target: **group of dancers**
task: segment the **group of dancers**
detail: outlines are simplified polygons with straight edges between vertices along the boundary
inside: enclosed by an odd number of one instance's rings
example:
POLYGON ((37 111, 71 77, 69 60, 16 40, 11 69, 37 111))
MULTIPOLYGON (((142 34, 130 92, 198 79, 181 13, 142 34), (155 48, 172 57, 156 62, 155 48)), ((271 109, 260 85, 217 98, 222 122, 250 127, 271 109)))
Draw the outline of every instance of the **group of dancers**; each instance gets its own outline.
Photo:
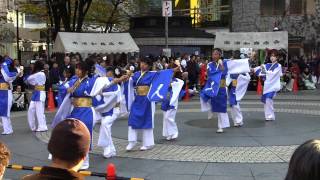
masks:
MULTIPOLYGON (((181 78, 181 68, 178 62, 171 65, 168 70, 156 71, 150 71, 153 61, 147 57, 140 59, 140 71, 134 72, 129 71, 121 77, 118 69, 110 68, 106 69, 104 73, 99 73, 99 66, 90 58, 76 65, 75 76, 70 70, 66 69, 64 74, 67 79, 59 86, 58 102, 59 108, 52 122, 52 127, 67 118, 79 119, 87 126, 91 135, 96 122, 101 121, 98 143, 103 149, 103 156, 109 158, 116 155, 116 149, 113 143, 111 133, 112 124, 118 117, 128 115, 128 140, 127 151, 133 150, 137 144, 138 132, 142 132, 142 142, 141 151, 150 150, 154 145, 154 136, 153 132, 154 124, 155 103, 159 102, 163 111, 163 136, 168 140, 178 139, 178 129, 175 119, 180 95, 184 82, 181 78), (161 100, 151 100, 149 94, 155 83, 155 78, 165 71, 170 74, 170 81, 164 81, 153 94, 159 96, 161 100), (169 83, 165 90, 161 89, 165 83, 169 83)), ((243 60, 222 60, 222 53, 220 49, 214 49, 211 62, 207 66, 207 81, 205 86, 200 92, 201 110, 218 113, 218 128, 217 133, 222 133, 224 128, 230 127, 229 119, 227 111, 227 102, 228 96, 234 126, 239 127, 243 125, 243 119, 239 103, 246 91, 250 80, 249 71, 254 72, 264 80, 264 92, 262 98, 265 109, 265 119, 269 121, 275 119, 272 99, 280 89, 281 64, 277 63, 278 53, 275 49, 271 55, 272 63, 259 66, 253 69, 249 68, 248 61, 243 60), (227 89, 229 83, 231 88, 227 89)), ((31 131, 44 131, 48 130, 46 123, 44 111, 45 92, 44 87, 46 77, 43 71, 43 64, 40 60, 35 63, 31 76, 25 77, 25 82, 35 87, 34 88, 28 112, 28 120, 31 131)), ((10 118, 10 110, 12 102, 12 82, 21 70, 10 67, 13 61, 9 58, 5 58, 1 63, 0 90, 0 96, 6 98, 0 98, 0 115, 2 119, 4 130, 3 134, 13 134, 10 118)), ((89 156, 88 154, 82 168, 83 169, 89 168, 89 156)))

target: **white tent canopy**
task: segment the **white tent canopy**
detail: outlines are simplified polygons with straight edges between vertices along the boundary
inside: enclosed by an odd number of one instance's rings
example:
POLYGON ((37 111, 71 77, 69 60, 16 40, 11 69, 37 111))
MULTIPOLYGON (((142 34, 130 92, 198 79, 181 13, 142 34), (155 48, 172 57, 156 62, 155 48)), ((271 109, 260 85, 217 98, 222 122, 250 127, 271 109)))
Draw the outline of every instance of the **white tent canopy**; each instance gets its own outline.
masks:
POLYGON ((286 31, 279 31, 275 32, 231 32, 233 33, 227 32, 216 32, 216 37, 214 45, 216 48, 220 48, 224 50, 238 50, 241 48, 265 49, 269 48, 270 49, 288 49, 288 32, 286 31))
POLYGON ((56 38, 55 43, 53 49, 54 52, 72 52, 76 53, 77 52, 82 54, 97 53, 111 54, 120 53, 124 53, 139 52, 139 49, 135 42, 129 33, 83 33, 59 32, 56 38))

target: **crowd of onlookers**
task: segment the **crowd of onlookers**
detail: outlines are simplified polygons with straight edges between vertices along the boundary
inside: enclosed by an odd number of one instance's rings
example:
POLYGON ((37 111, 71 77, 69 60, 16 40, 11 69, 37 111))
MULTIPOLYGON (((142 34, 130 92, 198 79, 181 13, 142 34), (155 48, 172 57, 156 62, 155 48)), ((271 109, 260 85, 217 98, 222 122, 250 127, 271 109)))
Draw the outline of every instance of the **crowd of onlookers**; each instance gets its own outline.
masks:
POLYGON ((296 80, 299 89, 302 90, 313 90, 317 88, 320 88, 320 56, 313 55, 313 56, 308 58, 304 57, 299 57, 295 56, 288 62, 290 62, 288 68, 286 68, 284 72, 283 80, 286 84, 286 89, 290 91, 292 90, 293 82, 293 80, 296 80))

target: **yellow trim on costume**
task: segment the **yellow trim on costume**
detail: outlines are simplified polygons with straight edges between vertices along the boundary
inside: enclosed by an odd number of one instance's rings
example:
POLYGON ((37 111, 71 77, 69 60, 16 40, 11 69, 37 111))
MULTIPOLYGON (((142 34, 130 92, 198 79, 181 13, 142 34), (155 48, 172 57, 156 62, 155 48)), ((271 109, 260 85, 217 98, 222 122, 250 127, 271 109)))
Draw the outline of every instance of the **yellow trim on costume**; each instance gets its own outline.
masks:
POLYGON ((90 97, 80 97, 78 98, 73 98, 73 106, 76 107, 92 107, 92 98, 90 97))
POLYGON ((233 80, 232 81, 232 86, 236 87, 237 85, 237 80, 235 79, 233 80))
POLYGON ((150 88, 149 86, 137 86, 136 88, 136 92, 138 96, 147 96, 148 93, 150 88))
POLYGON ((226 87, 226 80, 225 79, 221 79, 220 82, 220 88, 226 87))
POLYGON ((7 83, 0 83, 0 90, 10 90, 10 85, 7 83))
POLYGON ((36 85, 34 88, 34 90, 39 91, 45 91, 45 86, 41 85, 36 85))

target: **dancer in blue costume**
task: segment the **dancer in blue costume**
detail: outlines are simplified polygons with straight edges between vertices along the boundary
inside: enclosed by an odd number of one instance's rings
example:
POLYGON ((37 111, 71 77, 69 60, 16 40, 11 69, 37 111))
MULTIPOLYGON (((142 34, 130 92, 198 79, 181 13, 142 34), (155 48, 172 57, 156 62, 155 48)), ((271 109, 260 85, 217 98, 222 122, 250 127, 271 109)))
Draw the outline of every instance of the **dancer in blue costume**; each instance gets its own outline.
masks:
POLYGON ((34 86, 34 88, 29 106, 28 113, 28 119, 29 125, 32 131, 37 131, 39 132, 48 130, 46 123, 46 119, 44 111, 45 109, 45 104, 46 94, 45 90, 46 76, 43 70, 44 70, 44 63, 41 61, 36 61, 31 75, 27 77, 26 82, 28 84, 34 86), (36 117, 38 121, 38 127, 36 127, 36 123, 35 121, 36 117))
POLYGON ((74 67, 70 66, 64 70, 63 74, 65 79, 63 80, 65 81, 61 81, 58 88, 58 94, 56 98, 57 99, 58 107, 60 107, 60 106, 68 92, 67 91, 68 88, 70 88, 70 84, 74 84, 74 82, 78 79, 76 78, 78 77, 74 76, 75 72, 74 67))
POLYGON ((275 120, 275 116, 273 102, 273 97, 277 96, 276 95, 276 92, 280 91, 281 87, 281 84, 280 79, 282 75, 282 65, 277 62, 279 57, 279 52, 276 50, 272 50, 270 58, 271 62, 260 66, 253 69, 257 76, 261 76, 264 81, 263 94, 261 98, 261 100, 264 104, 264 108, 265 118, 266 121, 273 121, 275 120))
MULTIPOLYGON (((129 84, 135 87, 134 100, 131 105, 129 97, 128 104, 128 108, 130 112, 128 123, 129 126, 128 131, 128 139, 129 143, 125 150, 130 151, 135 147, 137 141, 138 131, 142 131, 143 136, 142 137, 142 147, 139 149, 143 151, 150 149, 154 146, 154 138, 153 131, 154 125, 153 120, 154 122, 155 102, 150 101, 147 96, 149 92, 150 88, 155 76, 156 76, 157 72, 153 71, 149 71, 153 63, 151 59, 147 57, 143 57, 140 62, 140 67, 141 71, 134 73, 129 82, 129 84)), ((180 67, 173 70, 178 71, 180 67)), ((133 88, 129 88, 129 90, 133 88)), ((127 94, 131 94, 130 92, 127 94)))
MULTIPOLYGON (((175 121, 175 119, 178 107, 178 103, 181 91, 182 88, 184 84, 184 80, 181 80, 182 76, 182 72, 176 72, 172 80, 171 84, 167 98, 163 101, 161 105, 161 109, 163 112, 163 128, 162 135, 169 141, 178 138, 178 129, 177 124, 175 121)), ((179 65, 174 64, 170 64, 169 68, 174 68, 178 66, 179 65)))
MULTIPOLYGON (((120 102, 122 97, 121 94, 121 90, 120 85, 114 84, 116 85, 110 86, 110 87, 103 90, 102 93, 101 97, 97 98, 96 96, 95 100, 97 105, 98 105, 96 109, 100 114, 102 118, 101 123, 98 141, 98 146, 103 147, 103 156, 106 158, 110 158, 116 155, 116 150, 112 140, 112 134, 111 129, 114 122, 120 115, 120 102), (112 105, 111 110, 108 110, 111 108, 105 108, 112 105)), ((111 81, 114 77, 114 70, 112 67, 108 67, 106 73, 106 75, 111 81)))
MULTIPOLYGON (((106 77, 93 77, 94 67, 94 62, 92 59, 88 59, 84 62, 80 62, 76 67, 76 72, 77 80, 73 83, 69 89, 68 87, 68 93, 65 98, 60 107, 53 122, 53 126, 54 126, 61 121, 67 116, 68 118, 72 118, 81 120, 86 125, 89 130, 92 136, 94 114, 95 116, 94 110, 92 106, 92 98, 97 95, 101 94, 102 90, 120 82, 128 78, 127 76, 122 77, 118 79, 114 79, 111 81, 106 77), (68 109, 72 109, 72 111, 68 113, 68 109), (72 100, 72 105, 71 107, 70 100, 72 100)), ((81 169, 89 169, 89 157, 88 154, 81 169)))
POLYGON ((248 73, 244 73, 242 74, 231 74, 230 77, 232 81, 231 82, 230 88, 229 91, 229 104, 231 107, 231 115, 233 120, 234 126, 235 127, 241 127, 243 124, 243 117, 240 106, 240 102, 247 90, 248 85, 250 81, 250 76, 248 73))
MULTIPOLYGON (((212 53, 212 61, 208 63, 207 67, 207 71, 208 81, 205 88, 202 91, 200 95, 201 95, 201 100, 208 101, 208 97, 209 98, 211 107, 211 112, 216 112, 218 116, 218 128, 217 133, 222 133, 224 128, 230 127, 229 118, 227 111, 227 95, 226 80, 226 76, 228 71, 227 66, 227 61, 221 59, 222 53, 223 52, 219 49, 215 49, 212 53), (218 86, 217 91, 219 92, 213 92, 218 94, 215 95, 211 94, 212 95, 206 95, 205 91, 210 90, 208 91, 213 91, 213 85, 218 86), (212 83, 209 85, 208 87, 208 83, 212 83)), ((212 116, 208 118, 211 120, 212 116)))
POLYGON ((1 71, 0 76, 0 108, 0 116, 2 120, 3 128, 2 136, 3 135, 13 134, 13 131, 10 118, 10 112, 12 104, 12 83, 17 76, 19 75, 18 70, 13 67, 13 63, 12 59, 8 58, 8 57, 4 59, 4 58, 0 56, 1 71))

